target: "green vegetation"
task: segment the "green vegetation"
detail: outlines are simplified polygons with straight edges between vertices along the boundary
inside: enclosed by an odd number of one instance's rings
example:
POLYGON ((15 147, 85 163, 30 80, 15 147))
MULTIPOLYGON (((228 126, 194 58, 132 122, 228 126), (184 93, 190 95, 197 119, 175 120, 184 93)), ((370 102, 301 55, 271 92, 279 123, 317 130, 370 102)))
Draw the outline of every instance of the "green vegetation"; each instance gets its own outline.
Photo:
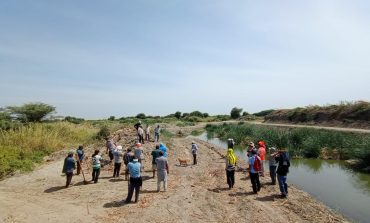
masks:
POLYGON ((356 102, 343 102, 337 105, 319 106, 310 106, 303 108, 276 110, 264 117, 266 121, 276 121, 302 123, 306 122, 323 123, 340 122, 347 125, 356 124, 365 126, 369 126, 370 122, 370 103, 363 101, 356 102))
POLYGON ((223 123, 223 125, 207 125, 206 128, 209 137, 217 136, 225 140, 228 138, 233 138, 237 144, 244 146, 248 144, 248 142, 253 141, 264 140, 269 147, 274 146, 280 148, 287 148, 292 156, 300 156, 312 158, 316 158, 320 156, 321 152, 324 148, 329 151, 338 153, 340 159, 357 159, 361 160, 360 168, 365 168, 370 162, 370 134, 355 133, 324 130, 309 128, 296 128, 276 127, 262 126, 240 123, 236 125, 223 123))
POLYGON ((191 133, 192 136, 197 136, 201 135, 204 131, 205 130, 193 130, 191 133))
POLYGON ((230 113, 231 118, 233 119, 237 119, 241 117, 241 113, 243 109, 235 107, 233 108, 232 109, 230 113))
POLYGON ((17 128, 6 131, 0 129, 0 179, 16 170, 27 171, 32 169, 35 163, 40 163, 43 159, 44 156, 48 155, 57 150, 69 148, 75 148, 80 144, 92 143, 96 137, 97 129, 88 124, 80 124, 78 125, 66 122, 60 122, 56 123, 30 123, 17 128))
POLYGON ((25 122, 39 122, 43 119, 48 115, 55 111, 55 107, 52 106, 47 104, 41 103, 29 103, 21 106, 11 106, 7 107, 8 111, 12 114, 16 116, 17 119, 22 121, 25 122))
POLYGON ((276 110, 272 109, 268 109, 270 110, 265 110, 252 114, 255 116, 259 117, 263 117, 270 114, 276 110))
POLYGON ((73 117, 69 116, 66 116, 64 119, 65 121, 76 124, 80 124, 85 121, 83 120, 85 119, 73 117))

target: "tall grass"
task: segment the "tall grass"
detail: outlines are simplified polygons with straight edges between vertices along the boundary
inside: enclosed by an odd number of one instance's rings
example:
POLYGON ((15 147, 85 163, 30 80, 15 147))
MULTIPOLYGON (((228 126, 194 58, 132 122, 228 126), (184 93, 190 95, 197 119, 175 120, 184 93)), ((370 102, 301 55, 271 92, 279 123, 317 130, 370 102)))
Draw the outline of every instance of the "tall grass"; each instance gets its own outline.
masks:
POLYGON ((234 124, 225 124, 221 125, 207 125, 206 129, 210 137, 216 135, 222 139, 233 138, 238 145, 245 146, 250 141, 264 140, 269 147, 273 146, 275 147, 288 149, 292 156, 301 156, 305 157, 316 158, 320 156, 321 150, 325 148, 329 151, 335 150, 343 160, 353 158, 360 159, 365 164, 370 164, 370 134, 355 133, 334 131, 309 128, 297 128, 277 127, 261 126, 257 125, 240 123, 236 125, 234 124))
POLYGON ((80 144, 91 143, 94 139, 98 130, 89 124, 80 124, 78 125, 66 122, 58 122, 56 123, 33 123, 14 129, 6 131, 0 129, 0 178, 1 178, 16 170, 27 171, 32 169, 35 163, 41 162, 44 156, 48 155, 55 151, 65 148, 75 148, 80 144))

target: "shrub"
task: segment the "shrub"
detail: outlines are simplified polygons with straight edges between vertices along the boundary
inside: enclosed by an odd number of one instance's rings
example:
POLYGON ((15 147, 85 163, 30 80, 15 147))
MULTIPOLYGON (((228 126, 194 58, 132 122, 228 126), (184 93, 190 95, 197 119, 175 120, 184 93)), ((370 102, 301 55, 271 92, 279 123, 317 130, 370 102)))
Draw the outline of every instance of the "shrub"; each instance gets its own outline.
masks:
POLYGON ((174 116, 178 119, 182 118, 181 117, 181 112, 177 111, 178 112, 175 112, 174 116))
POLYGON ((104 139, 110 136, 110 131, 108 127, 106 126, 102 126, 97 134, 96 138, 102 140, 100 139, 104 139))
POLYGON ((147 116, 143 113, 140 113, 136 115, 136 118, 141 119, 145 119, 146 117, 147 116))
POLYGON ((235 107, 233 108, 232 109, 230 113, 231 118, 233 119, 237 119, 241 117, 241 113, 243 109, 235 107))

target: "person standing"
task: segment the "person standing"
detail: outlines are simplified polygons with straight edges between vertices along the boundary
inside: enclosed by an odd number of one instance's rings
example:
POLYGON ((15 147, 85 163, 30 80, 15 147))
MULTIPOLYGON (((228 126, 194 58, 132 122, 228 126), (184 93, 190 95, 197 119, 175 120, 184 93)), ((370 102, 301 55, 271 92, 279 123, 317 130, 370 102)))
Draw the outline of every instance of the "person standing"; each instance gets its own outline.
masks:
POLYGON ((130 181, 128 193, 127 197, 125 201, 127 203, 131 203, 131 200, 134 192, 135 190, 135 203, 137 202, 139 198, 140 188, 142 186, 141 169, 141 164, 139 163, 137 158, 135 156, 135 160, 134 158, 133 161, 128 164, 128 169, 130 176, 129 183, 130 181))
POLYGON ((258 156, 260 157, 261 161, 261 171, 260 173, 263 178, 264 176, 264 164, 266 153, 266 146, 264 142, 265 141, 259 141, 258 144, 259 145, 258 152, 258 156))
POLYGON ((277 174, 279 186, 282 198, 286 198, 288 194, 287 175, 289 172, 290 162, 289 158, 289 154, 284 150, 279 150, 279 151, 275 156, 278 163, 277 174))
POLYGON ((141 168, 144 168, 142 160, 143 162, 144 158, 144 154, 143 150, 142 145, 141 143, 137 143, 136 146, 134 153, 136 159, 138 159, 138 161, 141 165, 141 168))
POLYGON ((139 125, 138 130, 139 143, 145 144, 144 141, 144 131, 141 125, 140 127, 139 125))
POLYGON ((149 143, 150 141, 150 127, 151 126, 147 125, 145 131, 145 138, 149 143))
POLYGON ((101 166, 101 162, 102 158, 99 154, 100 151, 99 150, 95 150, 93 155, 92 156, 92 166, 93 170, 92 175, 92 181, 94 181, 94 183, 97 183, 99 178, 101 166))
POLYGON ((167 157, 167 150, 166 146, 165 146, 161 143, 160 142, 159 149, 163 152, 163 156, 166 157, 167 157))
POLYGON ((156 145, 155 149, 153 150, 151 154, 152 156, 152 166, 153 174, 153 178, 155 177, 155 173, 157 169, 156 160, 159 156, 159 154, 161 151, 159 149, 159 145, 156 145))
POLYGON ((113 178, 118 177, 119 177, 121 166, 123 154, 122 150, 122 146, 119 145, 113 153, 114 155, 114 169, 113 178))
POLYGON ((110 154, 109 155, 109 156, 111 163, 114 158, 113 151, 115 150, 115 146, 116 146, 114 142, 113 143, 113 139, 107 138, 106 139, 106 149, 107 147, 106 153, 110 154))
POLYGON ((250 142, 248 146, 247 153, 248 160, 250 156, 251 158, 252 154, 252 150, 255 150, 256 149, 254 143, 252 142, 250 142))
POLYGON ((124 162, 126 166, 125 173, 125 180, 128 180, 128 164, 133 161, 133 160, 135 157, 134 153, 133 153, 131 148, 128 148, 126 153, 124 155, 124 162))
POLYGON ((157 192, 160 192, 160 185, 162 181, 164 185, 164 191, 168 190, 167 189, 167 183, 169 171, 168 162, 166 157, 164 157, 164 155, 162 151, 159 152, 159 156, 160 157, 156 158, 157 172, 157 192))
POLYGON ((276 148, 273 147, 269 148, 269 150, 270 155, 269 158, 269 168, 271 181, 272 185, 276 185, 276 174, 277 162, 275 158, 276 148))
POLYGON ((75 170, 76 168, 76 163, 73 157, 74 153, 75 152, 71 151, 68 154, 68 155, 65 160, 65 163, 63 172, 65 172, 66 176, 66 186, 64 187, 68 188, 71 183, 73 175, 74 168, 75 170))
POLYGON ((237 158, 232 148, 229 148, 227 152, 226 159, 226 168, 227 184, 229 185, 229 189, 232 189, 235 183, 235 173, 237 158))
POLYGON ((251 151, 251 156, 249 159, 249 171, 251 183, 253 188, 253 192, 256 194, 260 191, 261 187, 259 179, 259 173, 261 166, 261 161, 258 155, 257 154, 257 149, 256 151, 255 149, 251 151))
POLYGON ((155 142, 159 142, 160 132, 161 130, 159 125, 157 125, 157 127, 155 129, 155 142))
POLYGON ((193 157, 193 165, 196 165, 197 163, 197 155, 198 147, 195 143, 194 140, 191 145, 191 150, 193 157))
POLYGON ((76 151, 77 157, 76 156, 77 160, 77 175, 79 175, 81 173, 82 165, 85 155, 84 154, 83 146, 81 144, 76 151))

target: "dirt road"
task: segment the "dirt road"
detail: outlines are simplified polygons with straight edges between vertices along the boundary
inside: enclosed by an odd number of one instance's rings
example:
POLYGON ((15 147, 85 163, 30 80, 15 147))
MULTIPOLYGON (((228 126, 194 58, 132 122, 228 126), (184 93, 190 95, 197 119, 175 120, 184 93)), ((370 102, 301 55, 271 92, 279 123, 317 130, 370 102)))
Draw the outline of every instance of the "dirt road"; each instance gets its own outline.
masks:
MULTIPOLYGON (((144 145, 146 155, 143 187, 139 203, 126 205, 122 200, 127 196, 127 180, 111 178, 113 172, 109 167, 105 167, 97 184, 83 184, 81 176, 74 176, 73 180, 74 186, 64 190, 65 177, 61 176, 63 157, 56 155, 51 162, 44 164, 31 173, 11 177, 0 182, 0 220, 6 222, 148 222, 283 222, 347 222, 344 218, 330 210, 322 204, 313 199, 306 193, 291 186, 288 199, 278 199, 279 190, 277 186, 269 185, 266 178, 262 180, 264 186, 258 195, 253 194, 247 174, 241 171, 236 173, 236 186, 231 191, 227 189, 224 161, 220 155, 224 152, 204 142, 198 141, 199 148, 199 165, 183 167, 178 165, 177 157, 190 158, 190 150, 191 138, 171 138, 165 142, 169 150, 168 154, 170 166, 169 187, 167 192, 156 193, 156 179, 151 178, 151 162, 149 154, 154 147, 154 143, 148 143, 144 145)), ((128 144, 134 140, 136 134, 132 131, 128 131, 119 143, 127 148, 128 144)), ((247 164, 240 162, 241 167, 245 168, 247 164)))

